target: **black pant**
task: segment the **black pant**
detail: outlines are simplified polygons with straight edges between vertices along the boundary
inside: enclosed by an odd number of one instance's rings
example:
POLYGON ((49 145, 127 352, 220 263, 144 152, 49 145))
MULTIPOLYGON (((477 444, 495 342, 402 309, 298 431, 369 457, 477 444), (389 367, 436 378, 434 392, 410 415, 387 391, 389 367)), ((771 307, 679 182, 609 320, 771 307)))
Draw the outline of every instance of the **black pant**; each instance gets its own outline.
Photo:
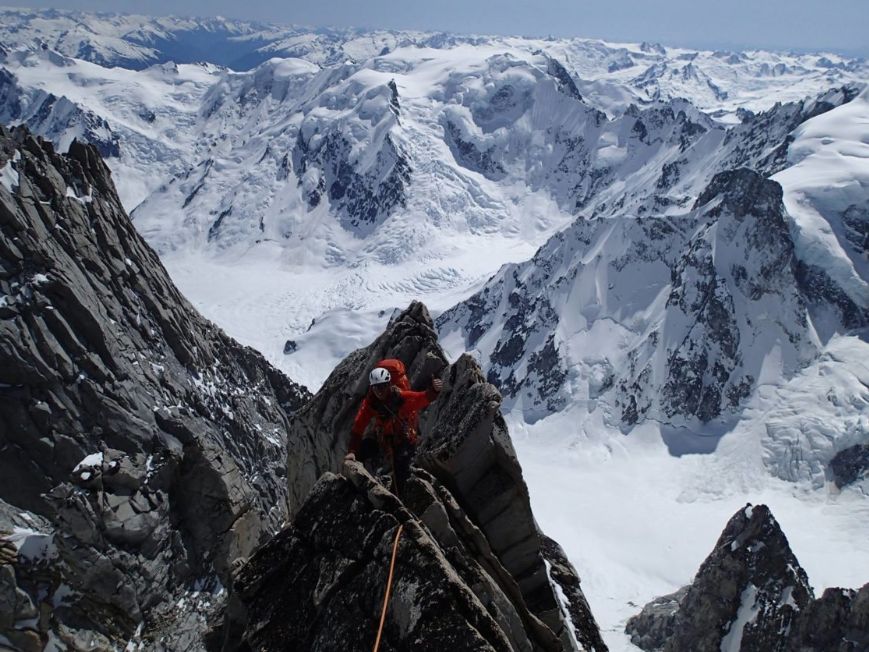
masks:
MULTIPOLYGON (((410 467, 415 454, 416 446, 405 440, 393 446, 391 450, 384 451, 387 459, 391 463, 394 482, 393 492, 401 499, 406 482, 410 475, 410 467)), ((365 465, 369 461, 374 462, 380 454, 380 446, 375 438, 364 438, 361 443, 358 458, 365 465)))

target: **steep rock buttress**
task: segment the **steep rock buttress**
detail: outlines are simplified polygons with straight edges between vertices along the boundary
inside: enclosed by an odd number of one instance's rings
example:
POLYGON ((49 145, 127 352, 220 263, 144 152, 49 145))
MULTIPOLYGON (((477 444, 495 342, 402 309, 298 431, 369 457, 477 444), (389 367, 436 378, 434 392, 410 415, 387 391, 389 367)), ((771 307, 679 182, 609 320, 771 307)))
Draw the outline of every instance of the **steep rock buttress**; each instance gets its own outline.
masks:
POLYGON ((120 204, 109 171, 93 146, 73 143, 67 155, 58 155, 51 145, 20 128, 0 131, 0 456, 0 498, 9 509, 0 510, 0 531, 18 543, 13 579, 30 593, 43 616, 36 624, 24 617, 21 626, 39 645, 55 639, 74 647, 89 639, 104 647, 123 646, 138 627, 146 639, 154 626, 165 634, 176 625, 192 638, 197 627, 180 621, 183 610, 173 608, 178 596, 193 585, 218 591, 228 578, 232 559, 247 555, 285 522, 286 512, 286 441, 288 417, 310 394, 268 365, 258 353, 235 342, 198 314, 173 285, 155 253, 138 234, 120 204), (34 543, 44 555, 28 555, 34 543))

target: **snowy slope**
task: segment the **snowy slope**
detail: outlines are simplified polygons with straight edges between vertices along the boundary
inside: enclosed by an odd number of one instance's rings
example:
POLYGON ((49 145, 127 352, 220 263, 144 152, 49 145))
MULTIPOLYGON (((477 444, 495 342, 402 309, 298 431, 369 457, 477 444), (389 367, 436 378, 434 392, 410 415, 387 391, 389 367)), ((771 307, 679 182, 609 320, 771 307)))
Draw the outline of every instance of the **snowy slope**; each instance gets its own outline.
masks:
POLYGON ((195 157, 198 146, 198 112, 202 97, 217 80, 220 69, 212 64, 186 65, 164 64, 137 71, 118 68, 105 68, 89 62, 63 56, 51 50, 34 48, 11 51, 0 59, 0 92, 7 98, 0 110, 0 116, 6 124, 26 123, 34 132, 53 140, 60 151, 65 151, 74 137, 82 138, 97 145, 113 171, 122 201, 127 209, 131 209, 158 187, 185 169, 195 157))
MULTIPOLYGON (((158 66, 132 73, 59 57, 50 51, 16 51, 6 57, 17 84, 34 89, 54 88, 93 116, 103 115, 121 154, 111 161, 126 197, 147 196, 134 213, 137 226, 163 254, 167 264, 202 309, 293 374, 316 387, 324 374, 322 334, 340 337, 329 347, 335 356, 366 340, 361 329, 337 329, 327 315, 349 311, 372 326, 380 314, 419 296, 439 311, 472 292, 501 263, 522 260, 579 212, 596 217, 684 215, 717 171, 746 165, 770 174, 787 166, 789 133, 808 118, 853 98, 854 90, 825 94, 821 99, 780 105, 725 129, 684 100, 658 101, 644 108, 632 106, 612 119, 590 104, 556 58, 516 49, 505 53, 487 43, 474 47, 459 45, 447 50, 402 48, 360 64, 347 63, 324 70, 302 59, 271 60, 249 73, 236 73, 208 66, 158 66), (228 278, 219 289, 197 281, 216 275, 228 278), (295 340, 299 351, 288 357, 282 353, 286 339, 295 340)), ((605 365, 596 371, 597 382, 612 382, 605 365)), ((858 291, 838 310, 852 310, 858 291)), ((544 354, 545 337, 535 349, 544 354)))
POLYGON ((104 13, 91 14, 73 11, 0 8, 0 39, 7 48, 45 46, 62 54, 108 67, 118 67, 135 70, 166 62, 191 63, 206 61, 220 65, 229 65, 275 38, 270 27, 254 23, 214 18, 155 17, 104 13))
POLYGON ((850 296, 831 280, 825 293, 804 273, 806 249, 793 244, 778 185, 761 178, 788 165, 789 132, 801 123, 825 117, 815 115, 855 96, 852 92, 776 107, 731 129, 703 131, 692 140, 672 139, 676 145, 642 166, 645 142, 660 142, 663 121, 654 122, 642 113, 635 123, 623 155, 636 170, 615 175, 611 184, 601 183, 587 208, 593 218, 582 218, 550 240, 530 261, 501 269, 484 290, 439 318, 442 335, 456 338, 455 347, 475 351, 511 405, 519 405, 529 419, 537 419, 576 400, 595 401, 602 396, 617 420, 629 425, 648 417, 675 423, 685 416, 706 421, 735 410, 757 385, 794 373, 815 356, 819 329, 807 319, 808 304, 837 327, 824 326, 821 336, 866 323, 865 291, 850 296), (732 172, 743 165, 761 172, 732 172))
POLYGON ((839 288, 835 302, 841 306, 846 327, 855 328, 865 323, 869 308, 869 164, 869 89, 854 100, 796 128, 788 153, 788 167, 773 177, 784 188, 784 202, 793 221, 794 241, 803 267, 801 271, 814 288, 811 298, 816 307, 815 322, 825 334, 835 328, 836 318, 819 312, 823 307, 822 295, 831 295, 831 288, 839 288))

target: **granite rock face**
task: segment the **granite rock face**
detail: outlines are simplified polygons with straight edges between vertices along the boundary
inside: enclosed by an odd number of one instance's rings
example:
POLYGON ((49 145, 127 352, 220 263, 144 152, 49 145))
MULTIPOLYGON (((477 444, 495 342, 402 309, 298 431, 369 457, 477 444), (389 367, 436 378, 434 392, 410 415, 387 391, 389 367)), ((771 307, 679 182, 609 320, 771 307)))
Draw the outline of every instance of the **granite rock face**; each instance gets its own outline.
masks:
MULTIPOLYGON (((401 502, 368 475, 360 463, 347 463, 344 477, 326 473, 314 488, 291 528, 283 531, 258 552, 242 570, 236 582, 237 597, 244 601, 249 618, 243 639, 244 649, 371 650, 376 634, 397 527, 402 525, 389 613, 384 632, 383 649, 533 650, 511 603, 490 582, 477 590, 490 592, 490 611, 469 587, 464 578, 489 579, 470 561, 455 568, 427 528, 407 511, 401 502)), ((448 517, 441 524, 441 536, 451 535, 459 543, 448 517)), ((549 649, 558 649, 550 632, 549 649)), ((414 488, 424 492, 431 486, 414 488)))
POLYGON ((432 377, 447 366, 446 358, 437 343, 437 337, 427 310, 423 304, 414 302, 408 309, 393 319, 384 333, 369 346, 352 352, 331 373, 315 396, 289 419, 290 438, 295 444, 288 449, 289 509, 290 518, 295 515, 313 485, 324 472, 337 470, 349 444, 351 426, 357 409, 368 388, 368 372, 383 358, 398 358, 404 362, 412 389, 426 389, 430 384, 432 377))
POLYGON ((816 601, 805 572, 790 549, 786 537, 765 505, 748 505, 731 518, 712 552, 702 564, 692 584, 671 595, 658 598, 644 607, 642 613, 629 620, 626 629, 633 643, 644 650, 695 651, 741 650, 745 652, 817 652, 828 651, 853 652, 864 649, 869 638, 869 584, 859 590, 829 589, 816 601))
POLYGON ((271 641, 299 641, 297 649, 371 649, 393 536, 399 523, 405 526, 392 609, 387 619, 385 649, 409 649, 552 650, 606 650, 580 587, 578 576, 557 545, 537 531, 526 488, 500 409, 500 395, 483 377, 477 364, 466 355, 448 367, 425 306, 416 302, 392 320, 386 330, 371 346, 353 352, 337 367, 314 398, 291 418, 290 438, 311 450, 289 451, 290 510, 294 523, 257 552, 238 574, 223 626, 211 637, 217 649, 268 649, 271 641), (349 442, 350 424, 367 387, 368 371, 385 356, 403 360, 413 387, 426 388, 435 374, 446 382, 439 398, 421 414, 421 444, 402 504, 356 462, 340 463, 349 442), (317 442, 332 442, 331 450, 316 449, 317 442))
POLYGON ((590 614, 581 625, 594 633, 598 646, 577 643, 578 636, 560 638, 528 609, 518 586, 479 530, 449 491, 432 476, 419 468, 408 482, 404 504, 381 485, 357 462, 346 462, 341 476, 326 472, 317 483, 292 524, 255 553, 238 574, 228 611, 233 617, 215 639, 214 649, 369 650, 376 636, 393 546, 399 525, 403 527, 397 550, 395 573, 381 646, 385 650, 605 650, 590 614))
MULTIPOLYGON (((155 623, 150 615, 192 585, 217 587, 228 579, 231 560, 248 554, 286 520, 286 438, 288 417, 310 394, 269 366, 259 354, 234 342, 192 308, 175 288, 156 255, 140 237, 120 205, 109 172, 94 147, 73 143, 68 155, 58 155, 49 144, 21 129, 0 130, 0 167, 5 171, 0 196, 0 500, 45 518, 53 530, 57 561, 50 582, 40 585, 44 605, 59 601, 60 585, 67 596, 44 622, 43 639, 62 625, 100 635, 113 644, 126 641, 142 621, 144 637, 155 623)), ((160 627, 172 629, 173 610, 168 609, 160 627)))
POLYGON ((787 649, 791 652, 856 652, 869 649, 869 583, 858 590, 835 588, 826 589, 822 596, 809 604, 795 626, 791 630, 787 649))

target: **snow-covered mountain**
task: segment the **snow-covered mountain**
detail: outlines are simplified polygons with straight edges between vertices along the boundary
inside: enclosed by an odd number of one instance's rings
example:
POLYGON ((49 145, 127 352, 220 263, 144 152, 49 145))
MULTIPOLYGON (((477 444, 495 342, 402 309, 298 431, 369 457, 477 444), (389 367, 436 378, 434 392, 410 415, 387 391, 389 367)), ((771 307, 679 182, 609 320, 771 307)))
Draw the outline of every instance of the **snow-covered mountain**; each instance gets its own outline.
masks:
MULTIPOLYGON (((795 514, 830 485, 830 462, 839 451, 869 441, 868 344, 869 102, 866 61, 825 54, 699 52, 648 44, 275 27, 224 21, 3 10, 0 92, 3 122, 26 124, 64 149, 74 137, 90 140, 106 155, 122 200, 183 291, 203 313, 297 379, 316 389, 346 352, 369 343, 397 307, 422 298, 434 311, 449 354, 470 351, 503 393, 511 429, 562 450, 569 441, 575 465, 546 457, 545 467, 597 480, 598 467, 641 476, 662 498, 648 509, 673 528, 683 516, 713 532, 747 491, 804 492, 776 513, 795 514), (698 517, 695 501, 714 501, 716 512, 698 517), (677 490, 665 483, 655 469, 679 479, 677 490)), ((621 601, 604 619, 624 619, 627 599, 647 600, 686 583, 711 541, 684 553, 684 565, 642 566, 656 580, 633 593, 591 572, 590 591, 615 591, 621 601)), ((616 576, 640 558, 634 549, 615 565, 611 540, 595 555, 591 529, 559 531, 568 551, 616 576)), ((601 509, 575 494, 578 523, 600 512, 603 526, 633 503, 599 476, 612 498, 601 509)), ((817 516, 837 525, 864 511, 859 480, 841 514, 817 516)), ((832 545, 844 561, 869 553, 806 537, 808 547, 832 545)), ((548 497, 549 476, 531 467, 537 486, 548 497)), ((520 439, 516 445, 533 461, 536 451, 520 439)), ((847 586, 866 579, 836 577, 847 586)), ((830 578, 815 566, 812 577, 830 578)))
POLYGON ((587 39, 537 39, 481 35, 471 36, 413 31, 310 28, 273 25, 217 18, 187 18, 97 14, 52 10, 0 9, 0 42, 8 49, 44 45, 62 54, 106 66, 142 69, 161 62, 190 63, 205 61, 239 70, 249 70, 272 58, 300 58, 324 67, 350 62, 359 63, 397 49, 415 47, 446 50, 465 45, 475 47, 490 45, 505 50, 544 51, 561 61, 578 82, 581 93, 617 112, 632 102, 688 97, 701 109, 734 119, 738 109, 754 111, 768 107, 773 101, 793 101, 832 86, 866 80, 866 60, 829 53, 804 54, 755 51, 702 51, 664 46, 656 43, 626 44, 587 39))
POLYGON ((595 401, 607 392, 617 420, 630 425, 647 416, 670 422, 692 416, 706 422, 741 405, 757 386, 796 375, 834 335, 869 325, 869 286, 865 268, 866 194, 859 157, 865 146, 854 133, 841 135, 842 160, 858 160, 834 169, 804 143, 795 153, 789 147, 793 131, 813 133, 814 120, 836 124, 833 114, 868 115, 866 91, 856 98, 846 89, 811 102, 777 107, 721 134, 703 134, 694 147, 683 147, 678 161, 652 167, 663 172, 656 183, 639 181, 636 191, 628 192, 637 174, 618 185, 619 208, 606 210, 607 189, 598 189, 591 219, 582 218, 550 240, 530 261, 501 269, 482 291, 440 317, 442 333, 458 332, 464 346, 478 352, 487 365, 489 376, 532 419, 540 418, 577 400, 595 401), (809 170, 842 175, 842 192, 819 194, 816 174, 792 171, 794 156, 809 170), (792 211, 787 213, 780 185, 763 180, 763 176, 778 172, 792 211), (714 147, 703 142, 716 137, 714 147))

